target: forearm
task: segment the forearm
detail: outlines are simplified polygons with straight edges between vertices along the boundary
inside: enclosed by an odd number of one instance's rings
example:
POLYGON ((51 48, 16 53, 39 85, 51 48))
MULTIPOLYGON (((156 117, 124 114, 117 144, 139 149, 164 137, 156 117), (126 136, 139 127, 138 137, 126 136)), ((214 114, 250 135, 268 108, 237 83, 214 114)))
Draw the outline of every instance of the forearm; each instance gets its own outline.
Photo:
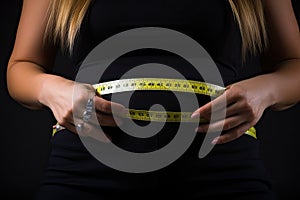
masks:
POLYGON ((285 61, 279 64, 274 71, 265 75, 265 85, 262 85, 262 88, 268 88, 268 92, 272 100, 270 108, 278 111, 286 109, 296 104, 300 101, 300 59, 290 59, 292 60, 285 61))
POLYGON ((48 105, 45 99, 48 99, 47 94, 50 96, 58 87, 59 83, 69 81, 64 78, 49 74, 46 73, 45 69, 38 65, 34 63, 23 61, 20 61, 12 63, 14 62, 9 63, 7 73, 7 77, 8 89, 11 96, 18 102, 28 108, 33 109, 41 109, 48 105))

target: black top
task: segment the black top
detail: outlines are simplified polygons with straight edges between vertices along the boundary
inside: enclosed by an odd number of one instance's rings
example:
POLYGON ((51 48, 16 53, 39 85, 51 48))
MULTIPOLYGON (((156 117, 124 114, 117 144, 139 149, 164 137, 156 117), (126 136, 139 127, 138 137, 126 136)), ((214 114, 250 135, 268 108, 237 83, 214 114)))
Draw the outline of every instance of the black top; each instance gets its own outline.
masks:
MULTIPOLYGON (((226 0, 208 0, 204 1, 192 0, 178 1, 180 0, 156 0, 149 2, 135 0, 121 1, 106 1, 94 0, 85 18, 79 34, 76 39, 74 48, 71 58, 72 66, 66 69, 64 75, 74 80, 77 71, 88 54, 101 42, 110 37, 123 31, 139 27, 160 27, 172 29, 180 32, 190 37, 195 40, 204 47, 216 64, 221 74, 225 85, 247 78, 260 73, 260 67, 257 58, 249 58, 242 64, 241 47, 241 37, 237 22, 235 20, 229 4, 226 0)), ((202 80, 199 74, 193 66, 179 56, 172 53, 156 49, 140 49, 126 54, 115 60, 106 70, 103 76, 99 78, 101 82, 119 79, 123 75, 129 70, 139 65, 150 63, 162 63, 175 69, 187 79, 194 80, 202 80)), ((176 110, 176 101, 170 102, 170 99, 174 99, 171 94, 162 93, 165 98, 161 99, 162 92, 151 93, 153 100, 146 100, 141 98, 146 93, 142 92, 136 92, 131 99, 132 108, 141 109, 146 109, 156 103, 163 104, 168 110, 176 110)), ((203 104, 208 101, 207 97, 202 96, 199 104, 203 104)), ((157 77, 162 77, 160 70, 153 69, 154 74, 157 73, 157 77)), ((164 78, 177 78, 165 74, 164 78)), ((139 78, 147 77, 150 75, 145 74, 139 78)), ((120 95, 120 104, 124 98, 120 95)), ((110 95, 103 98, 110 99, 110 95)), ((190 111, 197 108, 191 107, 190 111)))
MULTIPOLYGON (((197 134, 194 142, 181 158, 167 167, 155 172, 144 174, 128 174, 111 169, 94 159, 85 148, 78 136, 67 130, 61 130, 52 139, 52 150, 46 174, 41 189, 40 200, 63 195, 69 195, 76 199, 88 193, 95 194, 96 198, 116 195, 122 198, 137 198, 159 194, 167 196, 175 193, 191 199, 215 199, 213 197, 234 199, 237 195, 239 199, 271 199, 269 195, 270 183, 259 157, 258 149, 259 145, 258 140, 246 135, 226 144, 215 146, 212 152, 203 159, 198 159, 198 153, 205 134, 197 134)), ((148 26, 155 27, 163 27, 179 31, 191 37, 203 46, 211 56, 220 71, 226 85, 261 73, 258 57, 247 58, 244 64, 242 63, 241 50, 242 45, 240 32, 231 10, 229 3, 225 0, 153 0, 149 1, 133 0, 95 0, 91 6, 76 41, 73 53, 71 57, 72 66, 67 68, 61 68, 64 76, 74 79, 77 71, 88 54, 101 42, 113 35, 129 29, 148 26)), ((118 79, 127 71, 135 66, 146 63, 163 63, 179 71, 188 79, 200 79, 191 66, 183 59, 166 51, 150 49, 144 49, 127 53, 111 64, 106 71, 100 81, 105 81, 118 79)), ((116 128, 106 129, 117 146, 130 151, 139 151, 146 152, 158 149, 166 145, 176 133, 176 126, 168 124, 155 136, 145 139, 132 138, 116 128)), ((147 109, 154 103, 162 103, 168 110, 176 108, 176 101, 170 93, 151 92, 134 93, 131 100, 133 108, 147 109)), ((122 101, 122 95, 118 100, 122 101)))
MULTIPOLYGON (((181 1, 179 0, 153 0, 149 2, 136 0, 120 1, 113 0, 109 1, 94 0, 90 9, 86 17, 75 45, 71 60, 74 68, 69 69, 70 78, 74 78, 76 71, 82 62, 93 48, 104 40, 120 32, 134 28, 141 27, 163 27, 179 31, 194 39, 206 49, 217 65, 223 77, 225 85, 254 75, 260 73, 260 69, 257 60, 248 58, 245 63, 242 63, 241 48, 241 38, 239 29, 232 12, 229 3, 225 0, 204 0, 206 1, 190 0, 181 1)), ((154 57, 163 53, 154 50, 150 52, 132 52, 130 58, 131 65, 136 65, 142 63, 133 61, 132 56, 144 55, 154 57)), ((113 69, 114 76, 103 78, 107 80, 115 79, 122 75, 120 70, 124 69, 124 66, 113 69)), ((171 65, 161 59, 155 61, 171 65)), ((144 64, 152 60, 148 58, 144 60, 144 64)))

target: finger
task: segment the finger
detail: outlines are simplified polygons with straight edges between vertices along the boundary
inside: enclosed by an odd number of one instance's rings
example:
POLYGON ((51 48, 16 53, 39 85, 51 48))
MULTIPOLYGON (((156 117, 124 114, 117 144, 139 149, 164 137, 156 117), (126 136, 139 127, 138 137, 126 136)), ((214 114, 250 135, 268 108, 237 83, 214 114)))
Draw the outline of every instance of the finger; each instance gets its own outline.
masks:
POLYGON ((83 123, 83 120, 81 119, 76 119, 76 121, 73 117, 73 115, 69 115, 69 117, 62 120, 58 121, 58 124, 62 127, 69 130, 70 131, 81 136, 89 136, 100 141, 105 142, 110 142, 110 138, 104 133, 98 123, 95 123, 95 125, 91 124, 93 123, 87 122, 83 123), (77 123, 76 125, 74 124, 77 123))
POLYGON ((239 126, 229 131, 226 134, 216 137, 212 142, 213 145, 218 144, 222 144, 227 143, 236 139, 243 135, 251 126, 251 124, 249 123, 244 123, 239 126))
POLYGON ((74 110, 78 108, 80 109, 85 107, 89 99, 94 99, 94 98, 96 95, 95 90, 93 86, 89 84, 75 83, 75 86, 73 94, 73 103, 74 107, 73 108, 74 110))
POLYGON ((228 118, 235 115, 241 114, 241 110, 243 109, 242 104, 240 102, 237 102, 230 104, 228 107, 222 110, 219 110, 213 113, 213 119, 212 117, 212 113, 207 114, 207 116, 205 118, 210 120, 212 122, 223 120, 223 119, 228 118))
POLYGON ((109 137, 105 134, 100 126, 94 125, 90 123, 81 123, 74 126, 74 127, 76 131, 80 136, 85 137, 90 137, 95 139, 101 142, 107 143, 112 141, 111 140, 110 137, 109 137))
POLYGON ((78 134, 76 129, 74 123, 65 123, 64 125, 60 124, 60 126, 64 127, 63 128, 68 130, 76 134, 78 134))
POLYGON ((75 121, 80 122, 84 122, 89 123, 96 126, 102 125, 103 126, 120 126, 124 123, 123 122, 122 118, 115 116, 111 114, 106 114, 102 112, 92 112, 87 114, 84 110, 80 117, 78 112, 77 116, 73 116, 78 120, 75 121))
MULTIPOLYGON (((113 127, 120 126, 124 123, 123 122, 122 118, 114 116, 110 114, 105 114, 101 112, 96 112, 98 113, 92 113, 91 112, 90 117, 87 122, 86 120, 85 122, 93 125, 96 126, 102 125, 103 126, 109 126, 113 127)), ((78 120, 83 122, 84 120, 80 119, 78 120)))
POLYGON ((106 114, 110 114, 115 113, 117 115, 122 115, 125 111, 125 107, 122 105, 114 102, 108 101, 100 97, 96 96, 95 97, 94 99, 95 103, 95 108, 97 112, 101 112, 106 114))
POLYGON ((76 133, 76 130, 74 128, 74 119, 72 114, 70 114, 66 116, 61 119, 57 119, 57 124, 58 124, 63 127, 70 130, 75 133, 76 133))
POLYGON ((97 119, 99 123, 97 123, 103 126, 109 126, 113 127, 120 126, 123 124, 123 120, 122 119, 118 117, 114 117, 113 115, 109 115, 100 113, 97 113, 97 119))
POLYGON ((201 107, 194 112, 191 117, 194 118, 198 117, 200 116, 205 118, 209 118, 213 107, 214 111, 224 110, 227 106, 235 102, 237 99, 233 94, 232 96, 231 92, 226 90, 224 93, 215 99, 201 107))
POLYGON ((223 131, 233 129, 238 126, 245 122, 244 119, 246 118, 242 115, 237 115, 227 118, 224 120, 217 121, 209 124, 203 124, 196 128, 196 132, 200 132, 204 133, 208 132, 208 129, 211 132, 223 131))
POLYGON ((99 126, 98 127, 90 123, 79 123, 76 125, 73 123, 68 123, 64 128, 68 129, 70 131, 83 137, 91 137, 99 141, 107 143, 112 141, 111 140, 110 137, 105 134, 99 126))

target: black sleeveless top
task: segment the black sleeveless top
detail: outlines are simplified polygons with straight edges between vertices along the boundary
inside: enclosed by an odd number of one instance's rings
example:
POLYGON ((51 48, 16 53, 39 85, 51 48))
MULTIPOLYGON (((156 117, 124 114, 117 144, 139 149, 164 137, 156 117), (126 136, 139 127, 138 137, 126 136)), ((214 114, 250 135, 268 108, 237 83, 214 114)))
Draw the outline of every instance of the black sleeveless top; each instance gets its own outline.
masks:
MULTIPOLYGON (((256 75, 260 73, 260 66, 257 58, 248 56, 247 60, 243 64, 242 59, 242 44, 240 31, 229 4, 226 0, 207 0, 203 1, 191 0, 182 1, 176 0, 155 0, 148 2, 135 0, 123 1, 108 1, 94 0, 85 18, 80 31, 76 39, 71 58, 72 66, 65 70, 63 75, 69 78, 74 79, 78 70, 86 57, 97 45, 112 36, 126 30, 142 27, 159 27, 166 28, 181 32, 199 43, 209 54, 217 66, 223 79, 225 85, 256 75)), ((171 67, 176 70, 187 79, 192 80, 202 80, 201 76, 187 61, 172 53, 156 49, 141 49, 126 53, 114 61, 105 71, 102 77, 99 77, 99 81, 104 82, 118 79, 127 72, 137 66, 148 63, 160 63, 171 67)), ((173 98, 170 94, 159 92, 151 92, 152 98, 143 99, 145 92, 137 92, 133 95, 130 106, 136 109, 147 109, 154 104, 160 104, 173 111, 178 110, 176 102, 169 100, 173 98), (161 95, 165 96, 162 100, 161 95)), ((205 103, 210 99, 202 96, 199 99, 199 106, 205 103)), ((157 74, 161 78, 160 71, 153 68, 153 72, 157 74)), ((118 94, 119 103, 123 103, 123 97, 118 94)), ((176 78, 165 74, 164 78, 176 78)), ((138 78, 142 78, 147 77, 147 73, 138 78)), ((193 111, 197 107, 191 107, 189 111, 193 111)), ((103 97, 110 100, 110 96, 103 97)))
MULTIPOLYGON (((222 198, 228 195, 232 197, 254 194, 252 199, 263 199, 260 195, 269 197, 270 182, 266 176, 263 165, 259 159, 258 146, 258 141, 248 136, 243 136, 233 142, 215 146, 212 152, 204 159, 199 159, 198 154, 203 138, 202 134, 197 135, 192 145, 183 157, 188 159, 180 159, 168 167, 157 172, 145 174, 130 174, 118 172, 103 165, 92 157, 83 146, 78 136, 64 129, 56 134, 52 140, 52 151, 44 183, 44 196, 51 195, 57 190, 46 187, 59 184, 66 191, 71 188, 75 188, 74 197, 84 190, 99 195, 120 195, 120 199, 126 194, 130 197, 135 194, 146 195, 151 193, 141 194, 145 190, 154 194, 158 191, 167 196, 169 192, 175 192, 197 198, 216 196, 222 198), (148 190, 149 187, 155 190, 148 190)), ((137 0, 94 0, 85 18, 75 44, 71 59, 72 66, 58 69, 64 71, 62 75, 71 79, 75 79, 77 71, 86 57, 99 43, 116 34, 133 28, 144 27, 161 27, 176 30, 192 38, 204 47, 218 67, 224 81, 225 85, 257 75, 261 73, 258 57, 248 56, 243 64, 241 52, 242 44, 240 31, 229 4, 226 0, 153 0, 149 1, 137 0)), ((172 53, 156 49, 142 49, 127 53, 119 58, 107 68, 100 81, 118 80, 124 73, 138 65, 146 63, 162 63, 174 68, 184 75, 188 79, 200 79, 187 62, 172 53)), ((140 150, 151 151, 162 147, 172 139, 172 127, 169 126, 156 136, 149 139, 137 139, 125 137, 120 130, 106 128, 111 134, 112 140, 120 147, 131 151, 140 150)), ((133 108, 147 109, 154 103, 161 103, 168 109, 174 109, 172 100, 173 96, 169 94, 162 95, 158 92, 134 94, 131 99, 133 108)))
MULTIPOLYGON (((248 56, 246 62, 242 62, 241 48, 242 44, 239 28, 235 20, 229 4, 226 0, 204 0, 206 1, 190 0, 181 1, 179 0, 153 0, 148 2, 136 0, 120 1, 113 0, 109 1, 93 0, 90 8, 86 16, 79 34, 76 39, 74 48, 71 58, 72 68, 64 69, 65 75, 74 80, 77 71, 83 61, 91 50, 104 40, 120 32, 139 27, 161 27, 175 30, 187 35, 202 45, 212 58, 217 65, 222 75, 225 84, 229 84, 258 74, 260 70, 258 59, 248 56)), ((148 56, 153 57, 166 53, 157 51, 137 51, 123 57, 131 57, 131 65, 137 65, 138 61, 133 61, 132 57, 143 56, 148 56)), ((115 66, 111 67, 116 67, 113 74, 108 77, 102 77, 106 80, 116 79, 121 75, 123 66, 118 68, 115 66)), ((150 61, 148 57, 144 62, 150 61)), ((162 59, 157 62, 164 62, 162 59)), ((118 64, 123 64, 121 60, 118 64)))

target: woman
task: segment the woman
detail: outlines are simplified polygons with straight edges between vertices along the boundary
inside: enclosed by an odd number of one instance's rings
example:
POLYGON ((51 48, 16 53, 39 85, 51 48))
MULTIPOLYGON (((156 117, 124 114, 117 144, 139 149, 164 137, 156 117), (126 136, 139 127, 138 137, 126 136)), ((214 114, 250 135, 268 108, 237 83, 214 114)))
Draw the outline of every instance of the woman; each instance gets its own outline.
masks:
MULTIPOLYGON (((129 1, 109 2, 85 0, 43 0, 24 0, 22 12, 14 48, 9 62, 7 71, 9 92, 13 98, 25 106, 34 109, 50 108, 59 124, 65 128, 52 138, 52 151, 45 176, 37 196, 38 199, 79 199, 149 198, 174 196, 192 199, 213 199, 218 198, 243 199, 273 199, 270 183, 258 155, 258 141, 244 135, 245 131, 257 123, 266 109, 284 110, 298 103, 300 99, 300 41, 299 30, 290 1, 284 0, 235 0, 221 1, 217 0, 197 1, 190 0, 182 1, 169 0, 145 2, 133 0, 129 1), (193 118, 201 117, 210 118, 212 104, 219 105, 222 100, 227 99, 226 108, 219 107, 216 115, 225 109, 227 118, 210 123, 212 131, 223 130, 223 134, 212 141, 216 145, 210 154, 203 159, 197 159, 197 151, 205 133, 209 127, 206 123, 197 128, 199 134, 185 155, 167 167, 153 172, 138 174, 131 174, 111 169, 92 157, 85 148, 76 134, 79 128, 72 114, 76 106, 92 97, 98 120, 108 136, 120 146, 132 150, 150 151, 166 144, 170 138, 160 135, 153 138, 145 147, 138 141, 124 137, 118 127, 120 118, 114 119, 111 115, 113 108, 122 113, 126 108, 120 104, 95 94, 93 86, 89 84, 78 84, 75 101, 73 97, 74 81, 76 73, 70 77, 50 74, 57 50, 61 48, 70 53, 65 55, 70 57, 74 65, 73 73, 77 70, 84 59, 93 48, 107 38, 124 30, 146 26, 166 27, 177 30, 195 39, 207 50, 216 63, 227 87, 226 91, 211 102, 207 102, 194 112, 193 118), (261 64, 264 74, 259 70, 258 59, 262 60, 261 64)), ((117 67, 128 62, 132 65, 139 63, 139 58, 145 62, 154 61, 160 56, 174 64, 183 64, 167 52, 147 51, 130 53, 114 65, 104 76, 105 80, 118 79, 122 74, 117 67)), ((192 77, 191 73, 186 70, 187 78, 192 77)), ((155 98, 155 92, 149 96, 155 98)))

